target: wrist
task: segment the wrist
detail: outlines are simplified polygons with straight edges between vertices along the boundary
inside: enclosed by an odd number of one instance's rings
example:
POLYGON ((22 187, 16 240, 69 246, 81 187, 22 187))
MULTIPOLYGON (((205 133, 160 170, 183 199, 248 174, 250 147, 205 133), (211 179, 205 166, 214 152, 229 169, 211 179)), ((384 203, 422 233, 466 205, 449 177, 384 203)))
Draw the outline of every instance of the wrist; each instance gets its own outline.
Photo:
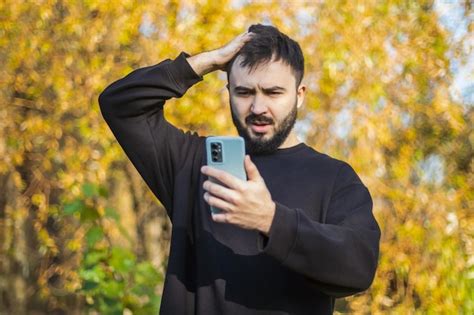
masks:
POLYGON ((276 205, 275 202, 272 201, 272 203, 269 211, 267 216, 264 218, 262 226, 259 230, 261 233, 267 236, 269 236, 270 229, 272 224, 276 209, 276 205))
POLYGON ((195 72, 197 74, 202 77, 202 76, 215 70, 216 69, 215 64, 214 58, 212 52, 203 52, 196 55, 186 58, 187 61, 195 72))

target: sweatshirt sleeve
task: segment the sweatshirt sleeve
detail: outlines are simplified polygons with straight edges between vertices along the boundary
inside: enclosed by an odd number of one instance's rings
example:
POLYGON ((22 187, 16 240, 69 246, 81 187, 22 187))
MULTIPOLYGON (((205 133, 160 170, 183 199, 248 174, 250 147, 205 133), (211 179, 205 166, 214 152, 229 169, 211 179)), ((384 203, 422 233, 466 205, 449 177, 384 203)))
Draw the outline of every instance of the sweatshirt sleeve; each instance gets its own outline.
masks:
POLYGON ((196 74, 185 58, 190 55, 182 51, 174 60, 166 59, 155 65, 136 69, 124 77, 110 84, 99 96, 98 100, 102 115, 122 148, 155 196, 159 199, 167 211, 168 215, 172 218, 173 208, 172 208, 174 180, 186 159, 192 158, 204 137, 199 136, 196 132, 184 132, 166 121, 163 111, 164 102, 172 97, 180 98, 190 87, 204 78, 196 74))
POLYGON ((379 226, 372 213, 373 202, 370 193, 352 168, 348 163, 344 162, 339 169, 328 210, 326 223, 321 223, 312 219, 301 209, 292 209, 276 201, 276 209, 268 237, 260 232, 257 244, 261 251, 275 258, 284 265, 308 278, 318 290, 334 297, 345 297, 368 289, 373 281, 378 263, 379 245, 381 234, 379 226))

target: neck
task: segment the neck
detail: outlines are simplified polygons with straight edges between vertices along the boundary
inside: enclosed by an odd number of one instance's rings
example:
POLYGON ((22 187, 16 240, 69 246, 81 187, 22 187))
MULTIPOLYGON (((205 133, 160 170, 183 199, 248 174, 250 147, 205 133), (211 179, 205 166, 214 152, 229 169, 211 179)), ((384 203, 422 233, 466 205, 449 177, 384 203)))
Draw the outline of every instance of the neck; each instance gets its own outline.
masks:
POLYGON ((282 148, 287 148, 292 147, 302 142, 299 140, 294 132, 291 132, 290 134, 279 148, 284 149, 282 148))

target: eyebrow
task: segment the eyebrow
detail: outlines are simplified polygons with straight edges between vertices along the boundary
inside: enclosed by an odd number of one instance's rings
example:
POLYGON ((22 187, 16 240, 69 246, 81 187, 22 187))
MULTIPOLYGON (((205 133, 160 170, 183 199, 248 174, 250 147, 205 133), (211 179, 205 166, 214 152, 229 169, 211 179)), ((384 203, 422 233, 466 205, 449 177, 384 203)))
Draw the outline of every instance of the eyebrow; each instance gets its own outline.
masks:
MULTIPOLYGON (((255 90, 254 88, 250 88, 243 86, 236 86, 234 89, 234 91, 238 92, 239 91, 248 91, 255 92, 255 90)), ((277 90, 286 91, 286 89, 282 87, 278 86, 272 86, 274 87, 266 88, 262 88, 263 91, 268 92, 275 91, 277 90)))

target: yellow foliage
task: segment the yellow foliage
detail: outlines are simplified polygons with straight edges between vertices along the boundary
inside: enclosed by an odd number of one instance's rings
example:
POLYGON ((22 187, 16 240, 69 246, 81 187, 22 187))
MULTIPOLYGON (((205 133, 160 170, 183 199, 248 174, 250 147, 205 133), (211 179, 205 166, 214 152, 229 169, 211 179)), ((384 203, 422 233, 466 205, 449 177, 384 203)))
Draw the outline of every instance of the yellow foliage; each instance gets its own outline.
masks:
MULTIPOLYGON (((192 54, 220 47, 252 23, 270 22, 299 42, 305 54, 305 82, 309 88, 305 106, 298 115, 302 119, 307 118, 312 128, 305 135, 305 142, 318 150, 348 161, 366 182, 374 200, 374 213, 382 228, 381 254, 376 278, 369 291, 338 302, 336 310, 341 312, 385 314, 440 313, 472 313, 474 292, 472 281, 474 271, 473 220, 474 198, 472 108, 455 103, 450 97, 449 86, 452 81, 447 50, 452 49, 453 56, 461 58, 461 47, 451 47, 447 32, 440 27, 430 2, 420 1, 188 1, 109 1, 7 1, 0 2, 0 182, 5 198, 5 206, 0 202, 1 256, 6 262, 0 276, 0 283, 21 282, 18 288, 9 292, 0 284, 1 301, 13 306, 10 313, 27 313, 28 299, 41 301, 35 307, 46 312, 69 310, 79 284, 77 269, 86 237, 74 220, 61 217, 62 206, 81 196, 83 183, 104 184, 111 192, 110 196, 89 197, 87 205, 98 209, 100 218, 105 220, 110 204, 126 218, 123 223, 131 232, 127 239, 110 217, 105 222, 110 244, 120 244, 130 238, 134 250, 140 246, 139 232, 142 226, 147 243, 142 258, 154 262, 160 269, 167 256, 166 218, 156 214, 156 201, 131 169, 123 152, 103 120, 98 108, 97 97, 107 84, 139 67, 155 64, 166 58, 175 58, 181 50, 192 54), (344 109, 352 115, 347 136, 339 137, 332 132, 337 117, 344 109), (441 170, 428 177, 428 157, 441 170), (149 212, 144 213, 137 210, 141 201, 149 212), (156 243, 164 243, 163 248, 155 249, 156 243), (34 295, 25 297, 26 290, 34 295)), ((191 129, 201 134, 237 134, 231 119, 224 77, 213 72, 179 99, 169 100, 164 112, 170 122, 183 129, 191 129)))

